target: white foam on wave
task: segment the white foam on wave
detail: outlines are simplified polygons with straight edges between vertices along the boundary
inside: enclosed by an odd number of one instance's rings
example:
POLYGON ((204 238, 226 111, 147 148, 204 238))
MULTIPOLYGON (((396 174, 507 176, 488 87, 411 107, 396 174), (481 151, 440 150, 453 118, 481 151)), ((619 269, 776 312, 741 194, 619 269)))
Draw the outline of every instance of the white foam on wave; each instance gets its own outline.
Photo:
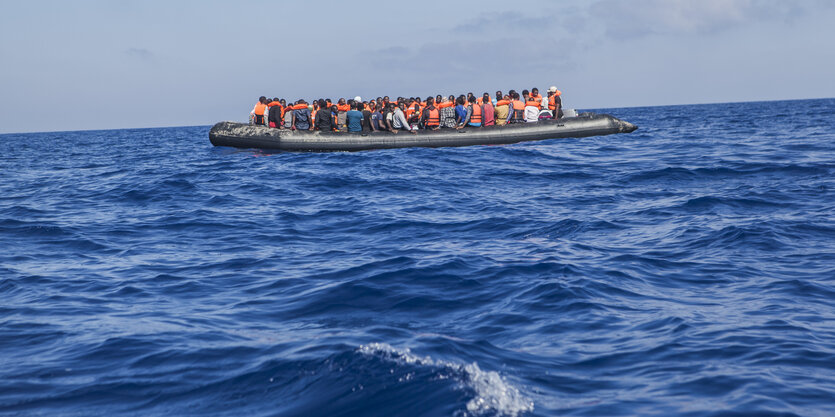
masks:
POLYGON ((522 395, 520 391, 509 383, 498 372, 482 370, 477 363, 463 365, 445 361, 435 360, 428 356, 420 356, 412 353, 408 348, 398 349, 384 343, 372 343, 358 347, 358 351, 364 354, 380 356, 385 359, 404 364, 442 368, 458 376, 459 382, 471 389, 475 392, 475 397, 466 403, 467 411, 470 415, 481 415, 493 412, 500 415, 515 417, 524 412, 532 411, 534 407, 533 402, 522 395))

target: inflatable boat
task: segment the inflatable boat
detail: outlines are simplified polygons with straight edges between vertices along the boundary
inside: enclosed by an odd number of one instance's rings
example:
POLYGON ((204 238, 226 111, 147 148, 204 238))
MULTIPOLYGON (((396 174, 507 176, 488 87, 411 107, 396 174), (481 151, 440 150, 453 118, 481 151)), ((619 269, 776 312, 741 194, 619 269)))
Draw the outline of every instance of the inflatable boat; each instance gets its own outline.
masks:
POLYGON ((418 130, 416 134, 405 131, 394 133, 385 131, 348 133, 344 132, 296 131, 286 129, 279 129, 233 122, 220 122, 213 126, 208 134, 212 145, 242 148, 257 148, 269 150, 294 151, 353 151, 415 147, 456 147, 478 145, 496 145, 548 139, 585 137, 621 133, 628 133, 638 129, 635 125, 606 114, 582 113, 574 117, 563 118, 556 120, 543 120, 536 123, 527 123, 475 128, 428 130, 418 130))

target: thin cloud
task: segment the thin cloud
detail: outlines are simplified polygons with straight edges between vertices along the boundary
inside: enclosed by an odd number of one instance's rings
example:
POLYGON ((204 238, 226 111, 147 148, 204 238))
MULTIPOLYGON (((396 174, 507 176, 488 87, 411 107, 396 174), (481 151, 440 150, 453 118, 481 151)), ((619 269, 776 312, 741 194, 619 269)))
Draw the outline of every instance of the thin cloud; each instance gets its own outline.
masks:
POLYGON ((471 19, 451 29, 453 33, 487 33, 504 32, 512 28, 523 30, 525 29, 534 30, 542 30, 546 29, 548 25, 554 23, 554 17, 551 13, 547 13, 537 16, 530 16, 517 12, 506 12, 493 15, 482 15, 477 18, 471 19))
POLYGON ((628 2, 620 0, 602 0, 593 4, 589 10, 589 19, 602 22, 605 26, 604 32, 608 37, 618 39, 640 37, 650 35, 666 35, 689 34, 709 35, 726 31, 751 23, 765 21, 790 21, 809 13, 818 7, 831 7, 831 4, 819 2, 798 3, 779 0, 632 0, 628 2))
POLYGON ((143 48, 136 48, 132 47, 125 50, 125 53, 129 56, 137 58, 144 60, 150 60, 154 58, 154 54, 147 49, 143 48))

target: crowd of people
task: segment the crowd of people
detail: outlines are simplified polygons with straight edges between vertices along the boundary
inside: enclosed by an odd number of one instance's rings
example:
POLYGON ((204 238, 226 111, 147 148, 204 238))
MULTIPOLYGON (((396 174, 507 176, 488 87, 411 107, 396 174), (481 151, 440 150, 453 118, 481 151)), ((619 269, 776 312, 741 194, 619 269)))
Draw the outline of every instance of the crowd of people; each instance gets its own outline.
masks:
POLYGON ((561 93, 554 85, 548 89, 546 98, 540 95, 537 88, 522 91, 520 96, 514 89, 505 94, 498 90, 493 98, 488 92, 477 98, 474 94, 444 97, 440 95, 424 99, 399 97, 391 101, 388 96, 364 101, 359 97, 347 100, 340 98, 335 104, 329 99, 319 99, 309 103, 302 99, 289 105, 284 99, 261 97, 250 114, 250 123, 278 129, 359 132, 389 131, 395 133, 406 131, 414 133, 419 129, 437 130, 444 128, 484 127, 517 123, 531 123, 543 120, 563 117, 561 93))

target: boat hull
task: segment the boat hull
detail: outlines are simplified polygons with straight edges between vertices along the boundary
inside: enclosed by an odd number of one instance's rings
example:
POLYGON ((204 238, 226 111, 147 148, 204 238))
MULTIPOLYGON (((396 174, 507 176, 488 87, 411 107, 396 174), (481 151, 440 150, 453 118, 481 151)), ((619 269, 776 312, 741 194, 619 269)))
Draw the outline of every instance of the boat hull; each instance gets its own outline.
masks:
POLYGON ((315 152, 338 151, 354 151, 416 147, 455 147, 479 145, 496 145, 548 139, 585 137, 632 132, 638 128, 634 125, 605 114, 584 113, 577 117, 565 118, 557 120, 544 120, 537 123, 528 123, 476 128, 428 130, 421 130, 414 134, 404 131, 398 133, 380 132, 349 133, 308 131, 294 131, 286 129, 278 129, 232 122, 221 122, 212 127, 209 134, 212 145, 242 148, 255 148, 286 151, 311 151, 315 152))

